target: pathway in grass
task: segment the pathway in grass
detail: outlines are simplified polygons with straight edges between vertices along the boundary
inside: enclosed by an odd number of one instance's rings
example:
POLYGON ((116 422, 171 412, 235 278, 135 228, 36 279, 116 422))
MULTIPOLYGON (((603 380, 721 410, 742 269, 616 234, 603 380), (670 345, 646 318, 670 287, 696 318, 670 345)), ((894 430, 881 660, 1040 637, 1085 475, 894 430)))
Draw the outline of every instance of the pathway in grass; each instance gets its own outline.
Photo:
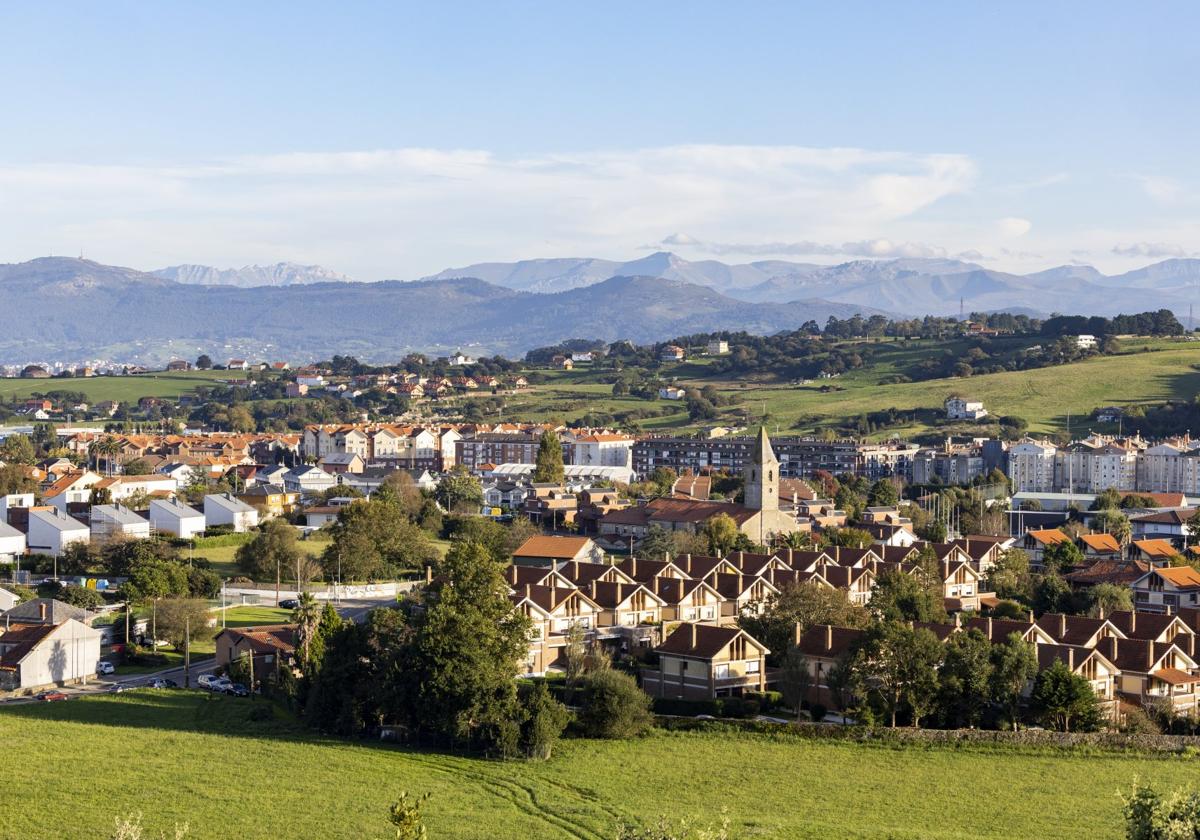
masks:
POLYGON ((22 772, 9 774, 0 808, 2 835, 29 839, 107 836, 114 815, 141 811, 154 834, 180 821, 191 824, 190 838, 385 837, 387 806, 401 790, 433 793, 428 809, 431 838, 448 838, 610 838, 621 819, 653 820, 659 815, 717 817, 727 807, 736 838, 1008 838, 1017 837, 1116 838, 1122 835, 1118 791, 1128 790, 1136 776, 1161 787, 1198 782, 1200 766, 1195 758, 991 748, 886 747, 729 733, 658 733, 630 742, 565 741, 549 763, 497 762, 314 737, 286 719, 253 720, 251 701, 194 692, 149 690, 57 704, 0 708, 0 739, 9 755, 21 756, 22 772), (79 774, 80 755, 98 757, 114 772, 79 774))

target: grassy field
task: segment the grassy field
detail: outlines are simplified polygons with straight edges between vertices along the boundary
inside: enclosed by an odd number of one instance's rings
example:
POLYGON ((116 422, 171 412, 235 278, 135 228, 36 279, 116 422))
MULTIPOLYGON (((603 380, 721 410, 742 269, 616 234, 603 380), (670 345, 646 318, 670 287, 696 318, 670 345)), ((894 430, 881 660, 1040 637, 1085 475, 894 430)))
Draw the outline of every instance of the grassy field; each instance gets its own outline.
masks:
MULTIPOLYGON (((1094 425, 1088 417, 1095 408, 1108 405, 1120 406, 1194 397, 1200 389, 1200 343, 1153 338, 1127 340, 1121 345, 1126 354, 1091 358, 1074 364, 1032 370, 884 385, 882 381, 929 355, 965 348, 965 343, 927 341, 879 345, 873 364, 827 382, 804 385, 745 379, 722 379, 708 375, 704 365, 688 363, 663 372, 697 388, 711 383, 738 403, 722 412, 722 418, 702 424, 741 423, 768 415, 770 424, 785 432, 817 432, 843 423, 861 414, 890 408, 940 410, 945 398, 955 392, 982 401, 993 416, 1014 415, 1025 418, 1032 433, 1051 433, 1067 431, 1078 432, 1094 425), (822 393, 823 383, 841 389, 822 393)), ((505 415, 534 420, 555 419, 576 420, 590 411, 610 413, 639 409, 672 408, 671 415, 639 421, 645 431, 698 428, 687 417, 683 404, 611 396, 611 385, 596 381, 602 374, 578 369, 568 373, 551 373, 549 381, 510 401, 505 415)), ((912 426, 889 428, 878 436, 929 431, 930 427, 919 423, 912 426)))
POLYGON ((163 372, 126 376, 50 379, 0 379, 0 398, 27 397, 34 393, 44 393, 55 390, 66 390, 84 393, 91 403, 107 400, 133 402, 145 396, 174 398, 192 391, 199 385, 210 384, 222 379, 246 378, 247 374, 242 371, 184 371, 168 373, 163 372))
POLYGON ((189 838, 367 838, 388 836, 387 808, 401 790, 433 794, 426 808, 431 839, 612 838, 620 820, 655 821, 659 815, 716 817, 727 807, 734 838, 1115 838, 1123 836, 1118 792, 1128 790, 1136 777, 1162 788, 1197 782, 1198 759, 1098 752, 1076 753, 1013 749, 895 748, 727 733, 656 734, 632 742, 565 741, 549 763, 499 762, 317 738, 278 716, 258 723, 250 718, 251 701, 194 692, 147 690, 49 705, 0 708, 0 737, 9 755, 21 757, 21 771, 8 774, 0 811, 3 836, 28 839, 108 837, 115 816, 141 812, 152 837, 180 822, 190 824, 189 838), (97 762, 98 772, 80 771, 84 755, 97 762))
MULTIPOLYGON (((216 546, 202 546, 193 550, 185 549, 183 553, 185 561, 190 553, 197 557, 203 557, 210 561, 212 568, 225 578, 241 575, 236 563, 236 555, 239 545, 220 545, 216 546)), ((298 540, 296 544, 299 549, 313 556, 318 556, 329 543, 329 539, 321 539, 311 538, 306 540, 298 540)))
POLYGON ((292 611, 273 607, 274 606, 242 606, 229 608, 226 612, 224 624, 228 627, 242 627, 286 623, 291 621, 292 611))

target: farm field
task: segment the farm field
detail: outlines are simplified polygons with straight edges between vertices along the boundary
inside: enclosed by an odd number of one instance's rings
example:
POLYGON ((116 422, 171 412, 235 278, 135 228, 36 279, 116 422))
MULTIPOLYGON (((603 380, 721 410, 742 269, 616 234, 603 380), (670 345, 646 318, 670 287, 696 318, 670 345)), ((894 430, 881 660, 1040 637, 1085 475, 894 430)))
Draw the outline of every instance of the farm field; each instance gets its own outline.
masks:
MULTIPOLYGON (((236 563, 236 555, 239 545, 202 545, 193 549, 184 549, 183 560, 187 560, 189 555, 205 558, 210 561, 213 569, 225 578, 241 575, 236 563)), ((298 540, 296 544, 298 549, 312 556, 319 556, 330 541, 326 539, 310 539, 298 540)))
POLYGON ((21 755, 22 772, 9 774, 0 815, 4 835, 28 839, 108 837, 115 817, 140 812, 151 837, 186 821, 190 838, 387 837, 387 807, 401 791, 432 794, 426 809, 430 838, 525 840, 532 838, 612 839, 618 822, 690 815, 715 820, 726 807, 734 838, 1006 838, 1019 837, 1116 838, 1123 835, 1118 792, 1129 790, 1135 777, 1163 789, 1197 782, 1197 758, 1010 748, 900 748, 743 734, 659 732, 631 742, 564 741, 549 763, 499 762, 319 738, 280 716, 255 722, 250 701, 195 692, 144 690, 49 705, 0 708, 0 736, 11 755, 21 755), (79 774, 80 755, 100 757, 113 772, 79 774), (970 807, 961 807, 965 789, 972 791, 970 807), (274 783, 256 783, 267 772, 274 783))
MULTIPOLYGON (((1096 357, 1072 364, 1031 370, 884 385, 883 380, 931 353, 941 353, 963 342, 910 342, 907 346, 883 344, 872 365, 819 384, 799 385, 705 376, 704 366, 687 363, 663 372, 666 377, 677 376, 680 383, 700 387, 710 384, 739 403, 723 410, 720 418, 702 424, 741 423, 767 415, 769 424, 783 432, 813 433, 842 424, 862 414, 891 408, 940 410, 944 399, 955 392, 983 402, 992 416, 1016 415, 1025 418, 1032 433, 1054 433, 1068 430, 1077 433, 1091 426, 1089 416, 1095 408, 1107 405, 1122 406, 1175 399, 1192 399, 1200 389, 1200 343, 1151 338, 1124 340, 1125 355, 1096 357), (821 392, 824 383, 843 390, 821 392)), ((675 409, 669 416, 646 418, 638 423, 644 431, 696 429, 682 404, 611 396, 611 385, 594 381, 601 374, 576 370, 567 374, 550 373, 549 381, 510 401, 505 415, 530 420, 560 419, 575 420, 592 411, 610 413, 640 409, 675 409)), ((888 429, 877 436, 928 432, 932 428, 920 423, 888 429)))
POLYGON ((28 397, 32 394, 60 390, 81 392, 93 403, 107 400, 131 402, 146 396, 174 398, 194 390, 197 386, 214 383, 221 379, 244 378, 247 374, 241 371, 210 371, 161 372, 126 376, 102 376, 82 378, 21 379, 17 378, 0 378, 0 398, 7 399, 28 397))

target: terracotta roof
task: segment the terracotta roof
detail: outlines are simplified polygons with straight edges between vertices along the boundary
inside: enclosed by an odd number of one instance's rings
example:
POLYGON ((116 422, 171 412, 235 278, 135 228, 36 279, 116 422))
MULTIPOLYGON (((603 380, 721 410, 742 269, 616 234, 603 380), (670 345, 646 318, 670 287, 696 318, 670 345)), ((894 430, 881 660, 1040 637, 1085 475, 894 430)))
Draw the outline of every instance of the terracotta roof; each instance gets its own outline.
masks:
POLYGON ((1190 566, 1180 566, 1178 567, 1166 567, 1153 569, 1152 572, 1177 587, 1183 589, 1200 588, 1200 572, 1190 566))
POLYGON ((1139 640, 1156 639, 1178 620, 1177 616, 1163 613, 1115 611, 1108 618, 1126 637, 1139 640))
POLYGON ((1195 513, 1195 509, 1172 509, 1133 517, 1131 521, 1135 523, 1165 524, 1172 525, 1184 525, 1193 513, 1195 513))
POLYGON ((1101 533, 1097 534, 1085 534, 1080 536, 1080 540, 1085 544, 1087 548, 1094 552, 1117 553, 1121 553, 1121 546, 1114 536, 1106 533, 1101 533))
POLYGON ((1163 539, 1147 539, 1145 540, 1134 541, 1133 546, 1143 553, 1153 557, 1158 557, 1167 558, 1176 556, 1180 553, 1169 540, 1163 539))
POLYGON ((1032 530, 1028 532, 1028 535, 1039 542, 1050 545, 1066 542, 1071 542, 1070 537, 1059 529, 1044 529, 1040 530, 1032 530))
POLYGON ((720 513, 725 513, 740 524, 750 519, 758 512, 736 504, 721 502, 661 498, 650 501, 644 506, 650 520, 699 524, 720 513))
POLYGON ((574 557, 587 547, 591 540, 586 537, 539 536, 530 537, 514 552, 514 556, 529 557, 537 557, 551 559, 569 559, 574 557))
POLYGON ((1037 620, 1037 625, 1056 640, 1060 645, 1086 645, 1109 622, 1105 619, 1059 613, 1046 613, 1037 620))
POLYGON ((1069 582, 1077 585, 1088 586, 1100 583, 1112 583, 1118 585, 1128 585, 1140 577, 1151 568, 1148 562, 1139 560, 1099 559, 1089 565, 1080 568, 1066 574, 1064 578, 1069 582))
POLYGON ((806 656, 830 659, 842 656, 865 634, 864 630, 854 628, 836 627, 828 625, 813 625, 803 633, 797 645, 800 651, 806 656))
POLYGON ((23 659, 45 638, 56 630, 57 624, 40 624, 38 625, 22 625, 0 634, 0 644, 8 649, 0 657, 0 669, 7 670, 15 670, 23 659))
POLYGON ((294 652, 296 625, 288 624, 238 628, 226 628, 217 633, 217 638, 228 634, 235 646, 244 641, 248 642, 254 654, 272 654, 278 652, 289 654, 294 652))
POLYGON ((1200 682, 1200 676, 1196 675, 1192 675, 1182 670, 1175 668, 1162 668, 1153 672, 1152 676, 1163 681, 1173 685, 1188 685, 1200 682))

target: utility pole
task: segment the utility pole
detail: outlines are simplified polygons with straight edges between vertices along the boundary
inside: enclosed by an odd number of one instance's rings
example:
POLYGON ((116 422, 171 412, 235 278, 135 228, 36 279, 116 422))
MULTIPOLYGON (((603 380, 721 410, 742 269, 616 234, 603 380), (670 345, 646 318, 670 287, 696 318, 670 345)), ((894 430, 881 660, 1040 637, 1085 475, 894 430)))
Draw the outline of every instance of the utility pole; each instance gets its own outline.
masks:
POLYGON ((280 582, 281 570, 280 572, 281 561, 277 552, 276 551, 277 563, 277 568, 275 592, 275 607, 278 608, 280 600, 280 582))
POLYGON ((129 642, 130 626, 131 620, 130 603, 127 597, 125 603, 125 618, 124 639, 125 647, 128 648, 129 642))
POLYGON ((184 688, 190 688, 190 616, 185 616, 185 636, 184 665, 184 688))
POLYGON ((255 692, 254 689, 255 685, 254 674, 253 651, 252 649, 248 654, 249 664, 249 683, 250 681, 249 689, 251 702, 253 701, 255 692))

